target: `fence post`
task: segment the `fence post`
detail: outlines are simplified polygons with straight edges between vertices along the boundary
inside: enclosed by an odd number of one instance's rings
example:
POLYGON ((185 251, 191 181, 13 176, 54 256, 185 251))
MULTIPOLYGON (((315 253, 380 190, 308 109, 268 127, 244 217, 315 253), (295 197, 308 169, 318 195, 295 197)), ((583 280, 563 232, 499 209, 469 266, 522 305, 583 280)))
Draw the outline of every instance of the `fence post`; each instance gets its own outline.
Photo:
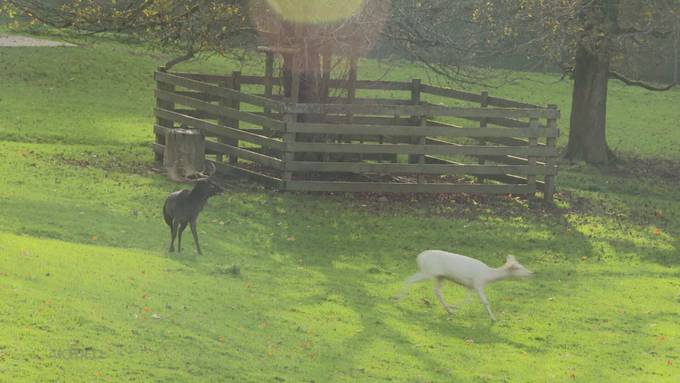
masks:
MULTIPOLYGON (((353 104, 356 97, 356 89, 358 57, 352 51, 350 54, 350 66, 348 75, 347 94, 347 104, 353 104)), ((354 118, 353 114, 351 111, 346 114, 346 123, 350 125, 353 124, 354 118)), ((346 143, 352 143, 352 137, 350 134, 349 138, 339 135, 339 140, 346 143)), ((340 160, 340 161, 344 161, 348 158, 351 158, 350 154, 337 154, 340 160)), ((361 153, 357 156, 359 157, 359 161, 363 161, 363 156, 361 153)))
MULTIPOLYGON (((274 61, 274 55, 272 51, 267 51, 266 56, 265 68, 264 89, 264 96, 271 99, 273 95, 273 83, 274 61)), ((264 107, 263 111, 267 117, 271 117, 271 109, 267 107, 264 107)))
MULTIPOLYGON (((156 101, 156 107, 161 109, 165 109, 170 111, 174 110, 175 104, 171 102, 158 99, 156 101)), ((175 86, 170 84, 164 83, 156 80, 157 88, 159 90, 169 92, 175 92, 175 86)), ((162 127, 170 129, 174 127, 173 121, 160 118, 156 118, 156 124, 162 127)), ((156 134, 155 140, 156 144, 161 145, 165 145, 165 136, 162 134, 156 134)), ((161 153, 155 152, 155 161, 160 162, 163 160, 163 154, 161 153)), ((159 72, 166 72, 165 67, 160 67, 156 70, 159 72)))
MULTIPOLYGON (((419 105, 421 101, 421 79, 412 79, 411 86, 411 105, 419 105)), ((412 124, 416 126, 422 126, 424 117, 416 115, 411 116, 412 124)), ((420 162, 422 155, 409 155, 409 163, 414 164, 420 162)), ((418 136, 411 136, 411 144, 421 144, 422 139, 424 142, 424 137, 418 136)))
MULTIPOLYGON (((230 126, 232 122, 230 119, 221 116, 218 120, 218 124, 224 126, 230 126)), ((232 78, 228 77, 223 81, 219 83, 219 85, 226 88, 232 88, 232 78)), ((218 100, 218 105, 222 107, 230 107, 230 100, 223 98, 218 100)), ((216 155, 216 162, 223 162, 223 153, 219 152, 216 155)), ((228 143, 223 137, 218 137, 217 140, 221 143, 228 143)))
MULTIPOLYGON (((288 111, 284 108, 283 114, 284 112, 283 120, 285 124, 282 138, 284 145, 284 150, 282 154, 283 168, 282 178, 283 184, 282 190, 286 190, 288 188, 288 184, 292 179, 292 172, 288 170, 290 162, 294 161, 295 157, 295 153, 290 149, 290 145, 296 141, 296 133, 290 132, 289 129, 289 124, 297 122, 297 115, 288 111)), ((292 56, 291 71, 291 93, 290 97, 287 101, 294 104, 299 101, 300 76, 295 55, 292 56)))
MULTIPOLYGON (((556 175, 550 174, 545 176, 544 180, 545 184, 544 195, 544 202, 547 204, 552 204, 556 186, 556 175)), ((547 158, 546 165, 550 169, 555 169, 557 160, 555 156, 551 156, 547 158)), ((556 148, 556 137, 547 137, 546 142, 546 146, 549 148, 556 148)), ((546 125, 549 130, 557 128, 557 120, 554 118, 549 118, 546 125)), ((557 110, 557 106, 552 104, 548 105, 548 109, 557 110)))
MULTIPOLYGON (((531 191, 529 195, 529 200, 530 204, 534 202, 536 189, 536 176, 535 172, 536 168, 536 155, 528 155, 528 164, 529 172, 527 176, 527 185, 530 187, 531 191)), ((529 148, 536 148, 538 145, 538 138, 539 122, 538 118, 530 118, 530 129, 532 130, 532 134, 528 139, 528 144, 529 148)))
MULTIPOLYGON (((321 50, 321 75, 320 98, 320 102, 324 104, 328 103, 329 96, 332 60, 332 52, 329 45, 324 45, 321 50)), ((324 142, 329 143, 333 143, 333 136, 329 134, 320 135, 324 142)), ((320 159, 324 162, 332 161, 330 153, 323 153, 320 159)), ((319 115, 319 122, 325 123, 326 121, 327 114, 324 113, 319 115)))
MULTIPOLYGON (((237 91, 241 91, 241 72, 237 71, 232 72, 231 84, 231 88, 237 91)), ((227 138, 223 141, 227 144, 235 147, 239 147, 239 140, 234 138, 227 138)), ((239 110, 240 108, 240 100, 235 99, 230 102, 230 106, 232 109, 239 110)), ((235 155, 229 155, 229 164, 237 164, 239 158, 235 155)), ((235 129, 239 129, 239 119, 231 119, 231 126, 235 129)))
MULTIPOLYGON (((418 155, 418 164, 423 165, 425 164, 425 152, 426 136, 419 136, 418 144, 422 153, 418 155)), ((425 179, 423 171, 421 165, 421 169, 417 176, 417 184, 421 184, 425 183, 425 179)), ((420 126, 424 128, 427 124, 427 116, 424 115, 420 117, 420 126)))
MULTIPOLYGON (((357 56, 352 55, 350 59, 350 67, 348 75, 347 96, 347 103, 352 104, 356 96, 357 67, 357 56)), ((348 112, 347 116, 347 123, 352 125, 353 121, 353 114, 348 112)))
MULTIPOLYGON (((480 107, 484 108, 488 107, 488 97, 489 99, 488 91, 482 91, 480 95, 481 96, 480 107)), ((485 117, 480 118, 479 128, 486 128, 489 120, 485 117)), ((478 157, 478 164, 484 165, 486 161, 484 157, 478 157)), ((477 140, 480 145, 486 145, 486 141, 484 138, 480 138, 477 140)), ((484 177, 478 174, 477 178, 480 183, 484 181, 484 177)))

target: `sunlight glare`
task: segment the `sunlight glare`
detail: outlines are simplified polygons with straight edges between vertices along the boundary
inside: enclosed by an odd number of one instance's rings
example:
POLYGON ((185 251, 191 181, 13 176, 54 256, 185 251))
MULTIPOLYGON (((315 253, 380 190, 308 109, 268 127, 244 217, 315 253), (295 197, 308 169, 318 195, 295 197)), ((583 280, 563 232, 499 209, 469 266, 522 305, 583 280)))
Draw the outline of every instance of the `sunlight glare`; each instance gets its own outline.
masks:
POLYGON ((270 7, 283 19, 290 22, 313 24, 331 23, 341 21, 350 18, 358 13, 364 4, 364 0, 266 0, 270 7))

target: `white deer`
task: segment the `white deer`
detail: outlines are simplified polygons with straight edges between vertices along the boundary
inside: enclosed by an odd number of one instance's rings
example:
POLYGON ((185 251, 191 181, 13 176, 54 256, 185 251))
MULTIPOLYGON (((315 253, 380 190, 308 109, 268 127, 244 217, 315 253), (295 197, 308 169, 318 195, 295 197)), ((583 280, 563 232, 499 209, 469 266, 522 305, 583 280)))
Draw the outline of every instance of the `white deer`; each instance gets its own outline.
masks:
POLYGON ((481 261, 466 256, 438 250, 427 250, 417 255, 418 272, 407 279, 402 291, 394 298, 399 299, 406 295, 411 284, 430 279, 435 278, 434 293, 449 314, 453 314, 458 305, 451 306, 446 303, 441 292, 441 287, 444 280, 449 280, 467 288, 468 292, 466 296, 465 303, 469 300, 471 291, 475 291, 486 308, 492 320, 497 321, 483 290, 488 283, 509 278, 530 277, 533 273, 520 264, 512 255, 508 255, 505 264, 498 268, 491 268, 481 261))

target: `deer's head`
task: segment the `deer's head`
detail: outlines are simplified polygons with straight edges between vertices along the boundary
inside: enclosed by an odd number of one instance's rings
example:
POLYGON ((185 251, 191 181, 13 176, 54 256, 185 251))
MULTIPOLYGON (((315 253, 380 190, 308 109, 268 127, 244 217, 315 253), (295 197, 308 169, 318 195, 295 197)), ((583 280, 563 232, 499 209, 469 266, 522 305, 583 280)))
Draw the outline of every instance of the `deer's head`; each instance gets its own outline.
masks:
POLYGON ((206 161, 205 169, 200 172, 195 169, 182 158, 180 158, 172 166, 168 168, 168 177, 175 182, 186 183, 194 183, 194 189, 198 190, 209 197, 223 193, 224 189, 218 184, 212 178, 216 170, 215 164, 211 161, 206 161))
POLYGON ((514 256, 508 254, 505 266, 509 272, 511 276, 516 277, 529 277, 533 275, 533 273, 527 269, 516 260, 514 256))

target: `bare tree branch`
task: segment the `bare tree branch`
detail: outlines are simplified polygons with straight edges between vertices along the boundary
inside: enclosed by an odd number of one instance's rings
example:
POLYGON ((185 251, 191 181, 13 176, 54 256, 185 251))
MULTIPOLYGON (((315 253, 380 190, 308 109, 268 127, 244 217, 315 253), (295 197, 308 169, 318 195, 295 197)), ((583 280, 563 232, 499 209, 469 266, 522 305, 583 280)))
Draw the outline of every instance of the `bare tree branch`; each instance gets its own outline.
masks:
POLYGON ((674 87, 675 84, 671 84, 664 86, 656 86, 642 81, 630 79, 626 77, 622 74, 618 72, 614 71, 609 71, 609 78, 613 78, 619 80, 623 82, 627 85, 634 86, 638 86, 651 91, 665 91, 669 90, 674 87))

